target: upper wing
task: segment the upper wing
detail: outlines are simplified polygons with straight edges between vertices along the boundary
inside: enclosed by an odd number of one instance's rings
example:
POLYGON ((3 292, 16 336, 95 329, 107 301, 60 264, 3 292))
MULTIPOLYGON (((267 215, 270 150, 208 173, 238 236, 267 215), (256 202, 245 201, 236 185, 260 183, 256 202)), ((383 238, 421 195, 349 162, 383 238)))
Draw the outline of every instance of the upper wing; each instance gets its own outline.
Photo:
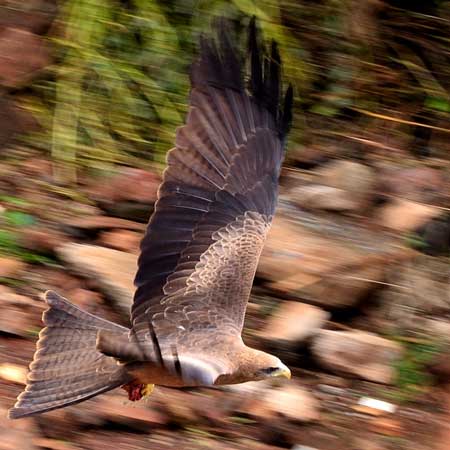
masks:
POLYGON ((276 206, 278 179, 284 152, 284 142, 291 118, 292 89, 288 88, 283 109, 280 105, 281 65, 276 43, 272 43, 270 56, 266 55, 258 44, 255 25, 253 20, 250 25, 249 44, 250 78, 247 90, 244 80, 244 62, 231 44, 223 25, 219 30, 219 46, 212 40, 202 39, 200 58, 192 67, 190 107, 186 125, 178 130, 175 148, 168 153, 168 163, 155 207, 142 243, 135 284, 137 288, 132 309, 133 331, 139 343, 150 342, 149 321, 164 351, 175 345, 178 351, 202 352, 227 335, 240 335, 247 302, 260 253, 276 206))

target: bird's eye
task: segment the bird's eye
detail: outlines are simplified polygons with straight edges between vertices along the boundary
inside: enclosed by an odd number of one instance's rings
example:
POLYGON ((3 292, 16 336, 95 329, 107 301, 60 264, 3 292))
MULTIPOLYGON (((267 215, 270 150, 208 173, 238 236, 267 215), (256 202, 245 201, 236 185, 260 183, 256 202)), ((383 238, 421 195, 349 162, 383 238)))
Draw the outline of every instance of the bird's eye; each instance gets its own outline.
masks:
POLYGON ((270 374, 280 369, 277 367, 271 367, 263 369, 263 372, 269 374, 270 374))

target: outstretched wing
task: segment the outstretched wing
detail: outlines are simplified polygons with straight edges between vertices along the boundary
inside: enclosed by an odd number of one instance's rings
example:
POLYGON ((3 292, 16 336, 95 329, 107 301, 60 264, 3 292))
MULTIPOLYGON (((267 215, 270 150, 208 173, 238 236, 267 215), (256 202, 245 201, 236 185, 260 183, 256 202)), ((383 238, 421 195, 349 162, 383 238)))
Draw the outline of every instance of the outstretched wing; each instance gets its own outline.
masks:
POLYGON ((212 39, 202 39, 200 57, 192 67, 190 107, 186 125, 177 131, 176 147, 168 153, 168 163, 155 207, 142 243, 135 284, 137 288, 132 309, 132 330, 140 344, 150 343, 149 322, 164 352, 175 346, 181 354, 200 355, 228 336, 238 336, 242 328, 247 303, 259 258, 276 205, 278 181, 284 150, 284 142, 291 118, 292 88, 285 94, 284 107, 280 106, 281 64, 276 42, 272 42, 270 55, 266 55, 259 44, 255 24, 253 20, 250 25, 248 58, 242 58, 231 43, 223 24, 219 29, 219 45, 212 39), (250 78, 247 87, 244 79, 245 59, 250 63, 250 78))

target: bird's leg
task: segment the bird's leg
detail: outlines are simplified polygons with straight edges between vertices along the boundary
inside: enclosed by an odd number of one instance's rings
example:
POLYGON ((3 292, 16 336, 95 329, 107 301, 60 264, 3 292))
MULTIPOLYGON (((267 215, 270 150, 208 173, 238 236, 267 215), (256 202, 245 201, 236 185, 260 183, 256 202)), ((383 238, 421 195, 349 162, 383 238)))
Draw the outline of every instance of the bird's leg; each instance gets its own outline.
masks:
POLYGON ((128 397, 130 401, 137 401, 142 399, 142 398, 151 394, 153 390, 154 386, 153 384, 146 384, 140 383, 137 379, 130 382, 120 387, 128 393, 128 397))

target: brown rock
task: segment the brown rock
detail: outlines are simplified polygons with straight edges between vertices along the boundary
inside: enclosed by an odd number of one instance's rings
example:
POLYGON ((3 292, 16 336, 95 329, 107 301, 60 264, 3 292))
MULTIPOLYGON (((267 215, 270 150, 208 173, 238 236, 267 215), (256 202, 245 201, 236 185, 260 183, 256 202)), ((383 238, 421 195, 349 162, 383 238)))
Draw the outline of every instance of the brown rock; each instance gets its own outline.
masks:
POLYGON ((343 307, 353 305, 366 296, 382 282, 389 265, 397 260, 405 260, 412 257, 414 252, 401 247, 388 237, 354 225, 322 224, 319 220, 311 225, 303 223, 286 215, 279 215, 275 219, 258 266, 258 276, 268 281, 271 288, 293 298, 304 299, 323 307, 343 307))
MULTIPOLYGON (((394 167, 390 163, 385 166, 380 166, 379 183, 379 191, 386 194, 414 202, 425 203, 433 202, 445 195, 446 186, 444 174, 444 171, 429 167, 422 166, 410 168, 394 167)), ((445 162, 441 161, 438 166, 444 167, 445 162)))
POLYGON ((36 438, 33 440, 33 444, 40 448, 43 448, 51 450, 80 450, 80 447, 71 444, 66 441, 46 438, 36 438))
POLYGON ((0 432, 1 436, 0 441, 0 450, 37 450, 37 448, 33 441, 36 436, 37 438, 37 431, 32 418, 26 418, 15 421, 11 421, 7 419, 7 409, 0 407, 0 432))
POLYGON ((118 230, 105 231, 100 234, 98 241, 99 244, 108 247, 127 252, 135 253, 139 253, 139 246, 143 236, 143 234, 127 230, 118 229, 118 230))
POLYGON ((276 216, 258 266, 258 276, 272 282, 272 288, 286 292, 293 293, 302 287, 320 280, 324 274, 348 260, 356 259, 355 252, 343 245, 319 234, 282 216, 276 216))
POLYGON ((192 393, 191 394, 178 390, 172 390, 158 387, 152 394, 152 400, 161 404, 161 408, 168 419, 168 422, 183 425, 192 424, 199 421, 199 417, 195 414, 194 409, 195 399, 190 397, 199 395, 192 393))
MULTIPOLYGON (((38 126, 34 118, 30 113, 19 107, 17 105, 11 98, 4 96, 0 98, 0 146, 4 146, 12 140, 15 135, 22 133, 36 130, 38 126)), ((1 74, 1 67, 0 72, 1 74)))
POLYGON ((290 384, 278 389, 273 389, 267 393, 267 395, 264 400, 266 408, 268 409, 276 415, 280 415, 297 422, 309 422, 318 420, 320 417, 320 403, 315 399, 311 393, 304 388, 294 384, 290 384))
POLYGON ((316 146, 311 146, 307 147, 298 147, 290 149, 288 157, 296 166, 305 169, 309 169, 314 167, 326 161, 329 156, 327 155, 327 151, 324 147, 316 146))
POLYGON ((325 304, 329 306, 338 307, 355 304, 369 295, 370 292, 377 288, 384 278, 388 259, 387 255, 381 256, 367 256, 343 266, 330 273, 325 274, 319 281, 310 284, 298 290, 298 295, 302 298, 314 303, 325 304))
POLYGON ((101 229, 122 229, 140 231, 144 231, 147 225, 116 217, 100 216, 90 216, 88 217, 72 218, 65 221, 64 224, 67 228, 72 229, 100 230, 101 229))
POLYGON ((399 360, 402 354, 402 347, 398 344, 370 333, 358 331, 341 331, 321 330, 315 339, 312 346, 312 350, 315 357, 324 367, 337 372, 351 374, 374 382, 388 384, 394 382, 395 372, 392 365, 399 360))
MULTIPOLYGON (((450 344, 450 320, 442 318, 443 319, 427 319, 424 321, 423 328, 428 333, 436 338, 440 342, 446 344, 450 344)), ((449 381, 450 379, 450 369, 449 371, 449 381)), ((449 368, 450 366, 450 358, 449 360, 449 368)))
POLYGON ((13 258, 7 257, 0 257, 0 278, 13 278, 17 276, 21 271, 23 271, 26 265, 23 261, 13 258))
POLYGON ((0 378, 4 380, 22 385, 26 383, 27 371, 25 367, 14 364, 4 363, 0 365, 0 378))
POLYGON ((369 436, 361 437, 355 436, 352 442, 352 450, 389 450, 386 446, 380 442, 374 441, 375 436, 372 434, 369 436))
POLYGON ((160 183, 160 178, 155 173, 136 168, 122 167, 118 174, 108 179, 96 180, 94 185, 92 185, 87 189, 92 198, 98 201, 110 203, 113 202, 129 201, 141 203, 150 204, 154 202, 156 198, 157 189, 160 183))
POLYGON ((50 64, 51 60, 49 50, 44 40, 28 31, 16 28, 7 28, 0 32, 0 85, 9 88, 16 88, 30 82, 41 70, 50 64))
POLYGON ((27 272, 24 278, 31 281, 34 287, 41 292, 51 289, 62 292, 66 295, 70 292, 82 287, 83 283, 80 279, 72 275, 65 270, 47 267, 36 267, 35 270, 27 272))
POLYGON ((399 198, 395 198, 392 202, 382 207, 377 213, 377 222, 382 226, 403 232, 412 231, 420 227, 432 219, 442 214, 442 210, 436 207, 418 203, 412 201, 399 198))
POLYGON ((94 311, 98 305, 102 303, 102 297, 99 293, 86 289, 78 288, 68 293, 68 298, 70 301, 86 311, 94 311))
POLYGON ((56 14, 56 2, 53 0, 27 0, 27 3, 20 0, 0 0, 0 29, 7 27, 19 28, 30 31, 37 34, 43 34, 50 26, 56 14))
POLYGON ((65 235, 58 231, 43 227, 27 227, 22 230, 19 239, 21 246, 30 250, 41 253, 55 253, 56 248, 67 242, 68 239, 65 235))
POLYGON ((432 257, 425 255, 418 254, 409 264, 398 265, 391 276, 393 283, 380 292, 380 303, 389 316, 390 320, 395 322, 397 326, 405 326, 416 329, 422 326, 424 314, 433 314, 441 317, 450 311, 450 270, 447 258, 432 257))
POLYGON ((99 287, 124 310, 128 314, 135 290, 133 282, 137 267, 137 256, 132 254, 97 246, 71 243, 58 248, 57 253, 62 260, 66 262, 72 267, 74 271, 85 277, 95 279, 98 283, 99 287))
POLYGON ((324 324, 329 317, 329 313, 315 306, 293 301, 284 301, 270 318, 266 327, 257 335, 265 340, 276 342, 282 345, 293 345, 298 344, 316 333, 324 324))
POLYGON ((375 432, 387 436, 403 436, 404 432, 403 428, 400 422, 397 419, 381 417, 370 422, 370 429, 375 432))
POLYGON ((108 396, 100 398, 95 407, 97 413, 109 421, 121 423, 131 427, 142 426, 148 429, 148 425, 159 425, 166 424, 168 419, 167 419, 166 415, 158 411, 154 408, 150 409, 145 406, 145 404, 125 404, 123 397, 117 396, 108 396))
POLYGON ((375 176, 373 170, 369 167, 357 162, 342 160, 335 160, 320 168, 318 172, 319 180, 321 184, 345 191, 348 195, 348 200, 351 200, 357 204, 361 212, 370 204, 371 197, 373 193, 375 185, 375 176))
POLYGON ((0 314, 0 331, 11 334, 26 337, 32 329, 39 324, 40 315, 44 306, 43 303, 35 301, 27 297, 16 294, 12 291, 6 288, 2 288, 0 292, 0 308, 4 311, 8 311, 8 314, 0 314))
POLYGON ((288 194, 291 202, 303 208, 342 212, 358 211, 360 205, 353 199, 351 194, 344 190, 329 186, 319 185, 310 185, 292 189, 288 194))
POLYGON ((51 161, 44 159, 40 157, 31 158, 27 159, 21 164, 21 168, 24 173, 31 175, 35 177, 42 178, 50 180, 51 179, 53 170, 51 161))
POLYGON ((226 398, 231 407, 229 411, 230 414, 237 412, 267 421, 275 420, 277 416, 282 416, 290 420, 302 422, 308 422, 316 420, 319 418, 320 405, 318 401, 308 390, 292 382, 284 383, 280 386, 276 386, 276 380, 265 380, 267 381, 250 382, 237 385, 223 386, 221 389, 228 391, 226 398))

